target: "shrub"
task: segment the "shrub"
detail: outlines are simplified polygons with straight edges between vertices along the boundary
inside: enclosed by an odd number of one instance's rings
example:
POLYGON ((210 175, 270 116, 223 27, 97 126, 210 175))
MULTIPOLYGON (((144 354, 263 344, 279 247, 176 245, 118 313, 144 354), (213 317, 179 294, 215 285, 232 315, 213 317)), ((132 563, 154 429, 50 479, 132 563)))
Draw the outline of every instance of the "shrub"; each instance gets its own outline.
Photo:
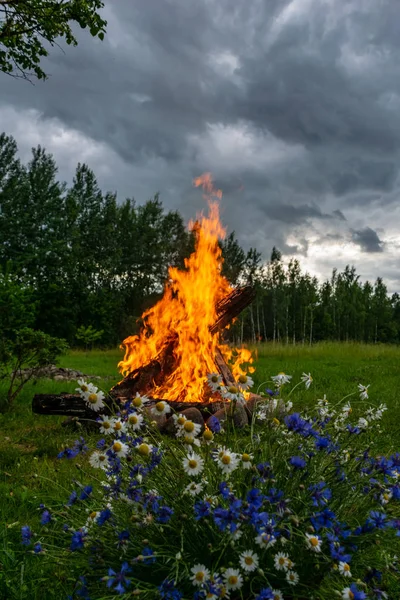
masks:
MULTIPOLYGON (((35 560, 67 562, 76 582, 72 598, 131 598, 175 600, 228 598, 232 600, 331 599, 400 598, 398 558, 400 535, 400 453, 387 457, 374 456, 371 450, 385 406, 371 408, 354 420, 349 401, 331 406, 325 398, 306 414, 290 413, 290 404, 270 390, 254 414, 249 430, 235 430, 230 420, 223 431, 217 418, 206 431, 184 417, 175 414, 176 438, 162 437, 147 415, 145 397, 132 399, 113 417, 99 416, 101 438, 91 454, 82 439, 60 453, 59 458, 73 459, 80 454, 88 455, 79 462, 83 481, 74 483, 70 496, 59 507, 38 506, 40 516, 22 528, 22 544, 35 560)), ((273 380, 280 393, 290 379, 281 373, 273 380)), ((82 382, 82 394, 86 400, 98 391, 82 382)), ((158 403, 156 413, 168 411, 168 404, 158 403)), ((368 389, 360 385, 362 402, 368 398, 368 389)), ((303 376, 307 388, 311 383, 311 376, 303 376)))

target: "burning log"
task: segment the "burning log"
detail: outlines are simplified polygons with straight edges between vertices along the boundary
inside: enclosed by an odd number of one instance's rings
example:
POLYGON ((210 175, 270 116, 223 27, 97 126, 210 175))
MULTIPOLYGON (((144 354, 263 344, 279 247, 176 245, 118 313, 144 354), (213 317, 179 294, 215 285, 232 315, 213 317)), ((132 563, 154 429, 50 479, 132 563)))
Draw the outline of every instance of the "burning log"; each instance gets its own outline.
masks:
POLYGON ((248 306, 249 306, 256 296, 256 291, 252 286, 249 285, 234 289, 231 293, 221 300, 216 306, 218 317, 217 321, 209 328, 211 333, 214 334, 222 330, 248 306))

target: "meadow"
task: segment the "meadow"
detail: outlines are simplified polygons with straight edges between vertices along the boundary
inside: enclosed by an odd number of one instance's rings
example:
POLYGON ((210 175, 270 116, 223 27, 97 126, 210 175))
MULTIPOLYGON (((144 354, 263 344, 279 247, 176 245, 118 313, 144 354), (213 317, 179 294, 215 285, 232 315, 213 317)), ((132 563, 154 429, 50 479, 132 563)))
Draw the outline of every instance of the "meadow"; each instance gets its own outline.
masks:
MULTIPOLYGON (((68 593, 69 571, 67 563, 59 563, 50 574, 47 567, 33 561, 21 551, 20 536, 21 527, 32 519, 40 503, 48 505, 67 496, 71 490, 71 482, 86 459, 82 457, 75 462, 57 460, 57 455, 64 447, 69 446, 82 434, 87 442, 98 437, 82 428, 67 428, 60 426, 64 418, 31 414, 31 400, 35 393, 71 392, 77 387, 75 382, 40 380, 27 385, 18 399, 13 411, 0 415, 0 492, 2 500, 0 506, 0 598, 6 600, 66 598, 68 593), (43 592, 43 586, 47 586, 51 576, 51 590, 43 592)), ((354 392, 350 399, 354 408, 360 403, 357 384, 370 385, 368 405, 377 406, 384 402, 388 408, 382 418, 379 435, 373 441, 371 451, 375 456, 397 452, 400 448, 400 416, 399 383, 400 348, 396 346, 334 343, 323 343, 312 346, 285 346, 266 344, 253 348, 257 354, 253 391, 271 387, 271 377, 282 371, 293 376, 293 382, 297 382, 303 373, 311 373, 314 382, 308 391, 301 385, 294 390, 290 398, 296 411, 315 406, 318 399, 325 397, 334 405, 344 397, 354 392)), ((86 374, 101 376, 101 380, 94 383, 106 391, 120 379, 116 365, 122 355, 119 349, 107 351, 71 351, 60 360, 60 366, 77 369, 86 374)))

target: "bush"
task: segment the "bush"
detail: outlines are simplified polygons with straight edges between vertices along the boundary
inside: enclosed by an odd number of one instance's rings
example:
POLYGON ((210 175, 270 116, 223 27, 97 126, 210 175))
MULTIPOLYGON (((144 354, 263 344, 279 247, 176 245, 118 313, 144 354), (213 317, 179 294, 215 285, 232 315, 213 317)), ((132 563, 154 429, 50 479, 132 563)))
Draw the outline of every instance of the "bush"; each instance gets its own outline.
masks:
MULTIPOLYGON (((270 390, 255 413, 249 430, 235 430, 230 419, 224 426, 215 418, 206 430, 181 416, 175 414, 176 438, 162 437, 145 412, 146 397, 133 399, 114 417, 99 416, 102 436, 87 463, 83 456, 79 467, 83 475, 82 482, 74 481, 70 496, 59 507, 38 506, 39 515, 22 528, 22 543, 32 560, 69 565, 69 574, 77 581, 71 592, 73 598, 131 598, 175 600, 229 598, 233 600, 331 599, 400 598, 399 576, 400 526, 400 453, 387 457, 373 456, 371 450, 385 406, 370 409, 354 420, 349 401, 330 406, 324 397, 308 414, 290 413, 290 404, 270 390)), ((59 458, 72 459, 89 451, 82 439, 60 453, 59 458)), ((281 374, 274 380, 280 392, 289 379, 281 374)), ((159 414, 170 408, 161 401, 152 410, 159 414)), ((368 397, 368 389, 360 385, 361 403, 368 397)), ((84 384, 84 397, 98 392, 84 384)), ((308 388, 312 379, 306 375, 303 380, 308 388)))
POLYGON ((65 353, 68 348, 68 344, 64 340, 52 337, 41 331, 37 331, 26 327, 14 332, 9 339, 3 338, 0 344, 0 379, 8 381, 8 387, 5 398, 0 405, 0 411, 10 408, 26 383, 33 378, 38 372, 40 368, 55 362, 59 355, 65 353))

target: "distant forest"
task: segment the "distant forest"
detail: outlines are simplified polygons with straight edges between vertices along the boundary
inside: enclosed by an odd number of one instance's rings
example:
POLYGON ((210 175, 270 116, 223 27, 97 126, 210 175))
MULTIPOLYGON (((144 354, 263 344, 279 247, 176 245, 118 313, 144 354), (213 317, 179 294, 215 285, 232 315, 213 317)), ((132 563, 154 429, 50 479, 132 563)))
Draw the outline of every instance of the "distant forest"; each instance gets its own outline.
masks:
MULTIPOLYGON (((111 346, 121 342, 126 336, 136 332, 141 313, 161 296, 169 264, 183 268, 185 258, 194 250, 194 240, 178 212, 165 210, 158 196, 139 206, 132 198, 119 203, 115 194, 101 192, 92 169, 78 163, 71 188, 58 181, 56 164, 52 156, 40 147, 32 150, 32 158, 26 166, 18 159, 16 142, 11 136, 0 134, 0 332, 4 335, 23 326, 33 327, 55 336, 64 338, 73 346, 79 345, 78 328, 90 326, 100 332, 97 345, 111 346)), ((285 267, 279 250, 273 248, 269 262, 265 264, 256 248, 245 252, 240 246, 233 232, 221 244, 224 260, 223 271, 232 285, 251 282, 257 289, 257 299, 238 319, 226 336, 236 343, 272 340, 287 343, 310 343, 321 340, 351 340, 369 342, 398 342, 400 338, 400 298, 398 294, 389 295, 381 277, 374 283, 361 283, 354 267, 348 265, 342 273, 334 270, 330 279, 322 283, 301 270, 300 262, 293 260, 285 267)))

